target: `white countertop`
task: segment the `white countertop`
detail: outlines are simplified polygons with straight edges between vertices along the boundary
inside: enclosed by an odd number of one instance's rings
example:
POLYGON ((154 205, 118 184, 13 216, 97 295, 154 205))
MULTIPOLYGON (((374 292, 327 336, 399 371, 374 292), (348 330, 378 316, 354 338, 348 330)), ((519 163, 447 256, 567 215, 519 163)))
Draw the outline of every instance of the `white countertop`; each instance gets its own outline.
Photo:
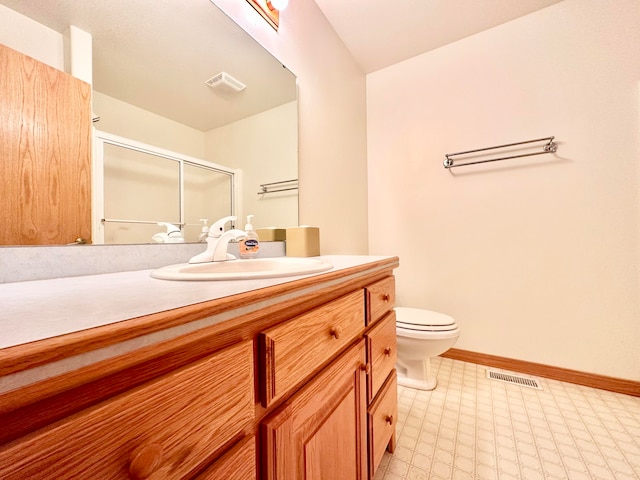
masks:
MULTIPOLYGON (((195 304, 297 280, 311 275, 269 279, 223 281, 177 281, 161 280, 150 277, 151 270, 138 271, 0 284, 0 349, 105 325, 142 316, 195 304)), ((390 258, 385 256, 348 256, 339 255, 321 257, 334 265, 333 269, 315 276, 390 258)))

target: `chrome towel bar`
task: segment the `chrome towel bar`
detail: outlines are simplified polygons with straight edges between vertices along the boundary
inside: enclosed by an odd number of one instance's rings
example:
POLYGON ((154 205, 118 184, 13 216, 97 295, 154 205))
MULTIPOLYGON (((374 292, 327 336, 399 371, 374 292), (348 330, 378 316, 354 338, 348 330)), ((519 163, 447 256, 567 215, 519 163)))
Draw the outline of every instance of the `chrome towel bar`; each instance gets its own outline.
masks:
POLYGON ((551 136, 538 139, 513 143, 490 147, 448 154, 445 155, 445 159, 443 162, 444 168, 448 169, 458 167, 476 164, 485 163, 503 160, 553 153, 557 151, 557 144, 553 142, 554 136, 551 136), (543 147, 543 151, 539 152, 527 153, 480 160, 470 161, 463 163, 455 164, 454 161, 465 160, 452 158, 456 156, 499 149, 504 148, 533 143, 537 143, 545 141, 548 141, 543 147))
MULTIPOLYGON (((120 219, 116 219, 102 218, 100 221, 103 223, 120 223, 141 224, 156 225, 159 223, 170 223, 179 227, 186 226, 188 224, 181 222, 173 222, 164 220, 162 221, 152 221, 140 220, 120 219)), ((200 225, 199 223, 194 225, 200 225)))
POLYGON ((260 185, 261 190, 256 194, 260 195, 285 191, 294 190, 298 189, 298 179, 289 180, 269 183, 261 184, 260 185))

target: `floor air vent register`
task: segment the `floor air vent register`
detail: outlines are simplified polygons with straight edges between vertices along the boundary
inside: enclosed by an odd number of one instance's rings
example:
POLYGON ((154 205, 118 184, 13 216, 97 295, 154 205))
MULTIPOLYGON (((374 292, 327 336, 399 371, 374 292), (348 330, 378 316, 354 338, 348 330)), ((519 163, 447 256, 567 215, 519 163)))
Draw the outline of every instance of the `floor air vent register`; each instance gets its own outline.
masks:
POLYGON ((542 390, 540 383, 537 379, 526 377, 511 373, 505 373, 489 369, 486 369, 486 376, 490 379, 507 383, 515 384, 520 386, 542 390))

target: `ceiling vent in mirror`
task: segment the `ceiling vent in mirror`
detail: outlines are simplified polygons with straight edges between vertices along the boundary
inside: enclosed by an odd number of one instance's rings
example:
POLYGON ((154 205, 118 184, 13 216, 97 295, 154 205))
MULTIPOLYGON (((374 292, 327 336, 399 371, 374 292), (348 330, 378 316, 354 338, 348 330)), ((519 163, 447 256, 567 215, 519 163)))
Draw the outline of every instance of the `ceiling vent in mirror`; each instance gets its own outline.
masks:
POLYGON ((246 88, 246 85, 236 79, 224 71, 207 80, 205 83, 211 87, 217 88, 218 87, 225 86, 235 91, 241 91, 246 88))

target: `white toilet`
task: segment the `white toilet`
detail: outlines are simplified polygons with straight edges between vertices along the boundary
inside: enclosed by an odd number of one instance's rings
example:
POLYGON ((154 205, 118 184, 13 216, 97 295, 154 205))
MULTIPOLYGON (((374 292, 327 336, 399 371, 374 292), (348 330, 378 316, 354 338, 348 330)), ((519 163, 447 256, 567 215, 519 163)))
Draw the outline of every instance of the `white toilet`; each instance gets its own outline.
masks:
POLYGON ((397 359, 398 385, 424 390, 432 390, 436 387, 437 379, 431 371, 430 358, 442 354, 455 344, 460 334, 459 328, 453 318, 444 314, 422 309, 402 307, 396 307, 397 359))

